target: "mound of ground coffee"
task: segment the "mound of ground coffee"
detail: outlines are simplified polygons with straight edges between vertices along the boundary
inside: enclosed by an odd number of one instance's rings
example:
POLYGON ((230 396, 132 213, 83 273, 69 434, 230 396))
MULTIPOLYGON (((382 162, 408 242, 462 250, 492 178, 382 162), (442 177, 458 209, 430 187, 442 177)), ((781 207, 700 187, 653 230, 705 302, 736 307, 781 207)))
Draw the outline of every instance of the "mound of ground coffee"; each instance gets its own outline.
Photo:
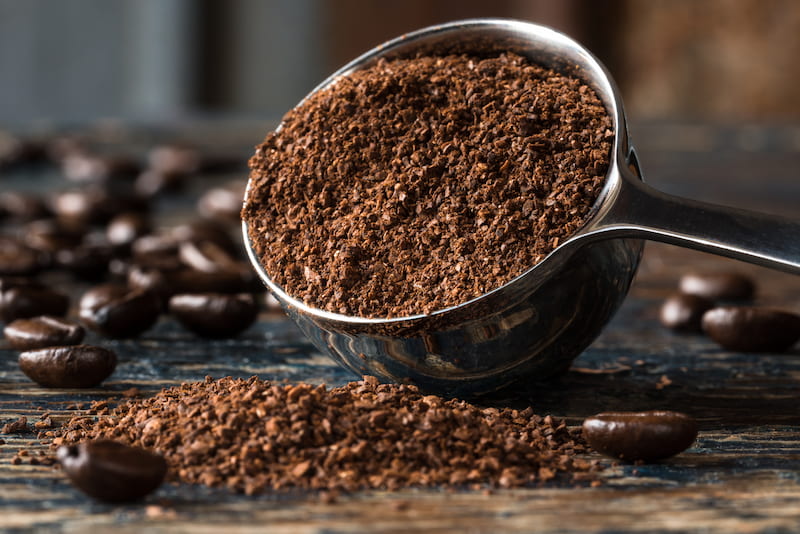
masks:
POLYGON ((573 480, 591 479, 596 465, 575 456, 587 450, 578 429, 571 430, 562 422, 535 415, 530 408, 523 411, 506 408, 480 408, 462 401, 422 395, 414 386, 380 384, 372 377, 333 389, 305 384, 277 385, 254 378, 247 380, 226 378, 186 384, 165 390, 149 399, 131 399, 95 421, 85 417, 74 418, 63 427, 53 446, 91 439, 112 439, 156 451, 166 458, 173 478, 184 482, 226 487, 249 494, 290 487, 327 490, 394 489, 413 486, 514 487, 550 480, 560 472, 573 480))
POLYGON ((279 131, 269 134, 251 159, 250 190, 242 213, 257 255, 270 277, 292 296, 316 308, 361 317, 396 317, 430 312, 461 303, 503 285, 541 260, 581 225, 603 186, 613 140, 612 122, 596 94, 580 80, 537 65, 511 52, 484 58, 459 55, 378 61, 376 65, 338 80, 327 89, 314 94, 285 116, 279 131))

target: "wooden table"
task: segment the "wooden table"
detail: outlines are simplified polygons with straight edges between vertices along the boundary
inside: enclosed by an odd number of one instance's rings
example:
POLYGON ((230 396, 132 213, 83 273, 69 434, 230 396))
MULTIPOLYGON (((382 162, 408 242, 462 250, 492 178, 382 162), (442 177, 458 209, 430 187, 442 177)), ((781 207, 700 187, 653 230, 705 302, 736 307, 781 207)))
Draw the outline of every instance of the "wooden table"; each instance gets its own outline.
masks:
MULTIPOLYGON (((636 281, 619 314, 563 378, 511 403, 531 405, 537 413, 566 418, 570 424, 579 425, 584 417, 604 410, 665 408, 685 411, 698 418, 701 430, 695 446, 671 460, 652 465, 607 465, 599 488, 575 488, 561 483, 538 488, 486 492, 427 490, 357 493, 326 504, 316 494, 266 495, 251 498, 202 487, 167 484, 143 503, 117 506, 96 503, 74 490, 54 467, 10 463, 19 448, 35 453, 47 448, 32 435, 4 435, 0 451, 0 528, 7 531, 80 532, 111 530, 118 533, 150 531, 318 533, 361 532, 678 532, 800 532, 800 349, 781 355, 728 353, 701 336, 672 334, 657 323, 659 303, 674 289, 681 274, 689 270, 733 269, 754 275, 759 287, 758 302, 800 311, 800 277, 665 245, 648 244, 636 281)), ((45 410, 59 423, 74 413, 69 404, 113 397, 134 385, 147 395, 179 382, 226 375, 340 385, 354 378, 317 352, 282 314, 264 314, 258 324, 234 341, 200 341, 166 318, 139 340, 107 342, 122 358, 116 373, 99 389, 69 392, 39 388, 18 371, 15 352, 0 344, 0 424, 25 415, 33 422, 45 410)), ((715 127, 680 124, 638 124, 632 130, 647 181, 668 192, 800 218, 800 127, 715 127)), ((258 141, 266 129, 263 124, 233 124, 189 129, 197 135, 224 135, 246 147, 258 141)))

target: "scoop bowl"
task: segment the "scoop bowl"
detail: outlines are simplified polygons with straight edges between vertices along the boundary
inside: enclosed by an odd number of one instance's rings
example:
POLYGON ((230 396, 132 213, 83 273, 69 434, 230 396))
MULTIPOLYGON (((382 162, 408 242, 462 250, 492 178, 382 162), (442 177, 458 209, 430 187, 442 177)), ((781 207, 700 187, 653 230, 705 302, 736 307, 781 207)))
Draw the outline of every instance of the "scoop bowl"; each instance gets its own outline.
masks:
POLYGON ((537 384, 567 370, 573 359, 592 343, 623 302, 639 263, 644 239, 652 239, 703 250, 800 274, 800 222, 668 196, 645 185, 634 150, 629 141, 626 122, 618 91, 603 65, 588 51, 567 36, 543 26, 507 19, 472 19, 424 28, 378 46, 341 68, 311 92, 322 90, 339 78, 374 64, 378 59, 461 52, 513 51, 560 72, 578 77, 594 89, 608 110, 614 129, 613 155, 604 186, 583 227, 536 265, 503 286, 464 303, 428 314, 386 319, 353 317, 313 308, 289 295, 267 275, 254 250, 246 221, 242 225, 248 255, 260 278, 316 347, 353 372, 395 382, 415 384, 424 391, 468 398, 513 387, 534 390, 537 384))

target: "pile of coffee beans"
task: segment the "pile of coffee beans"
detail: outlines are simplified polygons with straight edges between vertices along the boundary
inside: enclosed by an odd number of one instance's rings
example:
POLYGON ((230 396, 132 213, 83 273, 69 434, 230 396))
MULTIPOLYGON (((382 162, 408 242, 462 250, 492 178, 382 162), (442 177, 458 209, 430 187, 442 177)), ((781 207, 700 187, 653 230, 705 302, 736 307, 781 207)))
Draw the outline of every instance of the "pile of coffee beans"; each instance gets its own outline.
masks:
POLYGON ((800 339, 800 315, 789 311, 763 306, 748 305, 755 295, 757 285, 751 278, 739 273, 724 272, 691 273, 684 275, 679 282, 679 292, 669 297, 663 304, 660 311, 661 324, 671 329, 682 332, 702 332, 725 349, 737 352, 762 352, 779 353, 789 351, 800 339))
POLYGON ((604 185, 614 135, 611 119, 595 92, 581 80, 550 70, 510 52, 488 57, 464 55, 387 60, 348 75, 309 98, 285 116, 280 130, 268 135, 251 160, 250 190, 243 212, 255 250, 268 275, 290 295, 315 308, 359 317, 397 317, 430 312, 462 303, 500 287, 536 264, 581 226, 604 185))
POLYGON ((77 416, 59 431, 53 446, 97 440, 112 440, 158 452, 166 458, 172 477, 186 483, 221 486, 249 494, 291 488, 350 491, 369 488, 395 490, 406 487, 512 487, 535 484, 557 478, 576 481, 593 480, 597 465, 578 456, 587 451, 578 429, 569 429, 565 423, 537 415, 530 409, 480 408, 463 401, 422 394, 413 386, 380 384, 372 377, 332 389, 307 384, 277 385, 254 377, 248 380, 226 378, 185 384, 164 390, 150 399, 130 399, 97 420, 77 416))
POLYGON ((82 344, 86 327, 106 339, 136 338, 148 330, 166 313, 193 334, 205 337, 235 337, 256 321, 263 289, 245 259, 237 223, 245 180, 208 189, 198 196, 196 217, 171 226, 158 226, 155 222, 170 214, 160 213, 163 198, 187 187, 187 181, 199 173, 241 171, 245 168, 244 157, 212 156, 196 148, 175 143, 155 145, 136 156, 116 150, 109 153, 107 143, 78 134, 27 139, 2 132, 0 136, 0 173, 19 172, 35 176, 51 176, 53 167, 59 170, 62 181, 28 191, 7 189, 0 193, 0 315, 8 345, 20 351, 19 366, 29 378, 46 387, 93 387, 112 374, 118 360, 113 352, 100 346, 82 344))

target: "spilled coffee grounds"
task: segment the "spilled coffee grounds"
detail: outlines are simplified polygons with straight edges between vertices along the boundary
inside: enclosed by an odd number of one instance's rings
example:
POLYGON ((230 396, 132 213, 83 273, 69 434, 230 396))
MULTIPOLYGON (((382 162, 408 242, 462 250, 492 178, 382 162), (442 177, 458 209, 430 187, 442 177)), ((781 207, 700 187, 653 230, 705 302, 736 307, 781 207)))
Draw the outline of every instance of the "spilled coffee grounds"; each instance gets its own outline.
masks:
POLYGON ((108 438, 153 450, 166 457, 172 478, 183 482, 225 487, 249 494, 285 488, 345 490, 438 486, 469 487, 513 487, 538 483, 566 474, 566 480, 592 480, 596 465, 575 456, 587 451, 578 429, 570 430, 564 423, 534 414, 531 409, 481 408, 462 401, 422 395, 414 386, 381 384, 373 377, 332 389, 305 384, 280 386, 253 377, 247 380, 226 378, 185 384, 164 390, 150 399, 131 399, 95 421, 87 417, 76 417, 63 427, 53 446, 89 439, 108 438))
POLYGON ((280 131, 269 134, 251 159, 250 189, 243 212, 254 248, 269 276, 292 296, 316 308, 361 317, 395 317, 430 312, 461 303, 503 285, 537 263, 581 226, 604 184, 613 139, 612 122, 597 95, 579 79, 557 73, 509 52, 486 58, 458 55, 381 61, 367 69, 353 73, 307 99, 284 117, 280 131))

